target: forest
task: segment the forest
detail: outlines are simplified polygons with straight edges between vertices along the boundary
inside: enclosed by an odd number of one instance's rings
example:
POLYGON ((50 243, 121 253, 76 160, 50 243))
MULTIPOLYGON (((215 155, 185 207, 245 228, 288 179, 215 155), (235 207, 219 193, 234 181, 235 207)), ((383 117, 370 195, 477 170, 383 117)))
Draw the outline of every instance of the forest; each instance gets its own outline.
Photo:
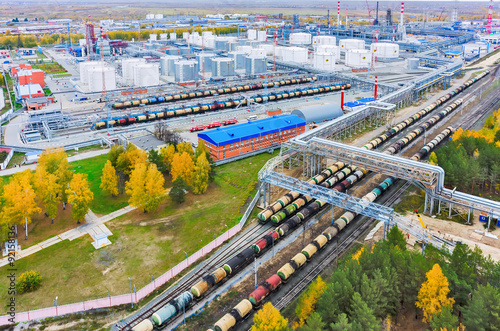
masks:
POLYGON ((431 155, 429 159, 430 163, 438 165, 444 169, 446 174, 445 179, 445 185, 450 188, 456 188, 460 191, 481 195, 486 195, 493 197, 500 193, 500 109, 486 119, 485 123, 482 129, 478 131, 465 131, 460 128, 453 134, 451 141, 431 155))
POLYGON ((451 254, 447 252, 441 252, 431 246, 426 247, 423 255, 419 250, 407 250, 405 236, 396 226, 389 231, 387 240, 381 240, 372 246, 364 245, 353 254, 341 260, 332 275, 325 281, 318 277, 298 300, 293 316, 289 316, 289 321, 275 311, 271 304, 266 304, 254 317, 253 331, 266 330, 276 330, 322 331, 326 330, 339 331, 395 330, 395 326, 419 325, 418 329, 443 330, 498 330, 500 323, 500 264, 485 256, 479 248, 471 249, 466 245, 458 244, 451 254), (265 313, 270 317, 267 322, 262 318, 265 313), (410 320, 418 321, 418 325, 410 320))

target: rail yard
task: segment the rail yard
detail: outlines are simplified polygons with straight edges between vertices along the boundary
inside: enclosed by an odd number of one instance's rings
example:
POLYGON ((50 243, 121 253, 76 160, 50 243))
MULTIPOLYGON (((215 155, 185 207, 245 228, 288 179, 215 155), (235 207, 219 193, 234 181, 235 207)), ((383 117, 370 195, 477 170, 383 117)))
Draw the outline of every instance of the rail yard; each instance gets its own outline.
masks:
MULTIPOLYGON (((80 253, 103 269, 95 268, 101 277, 109 273, 109 282, 122 281, 131 292, 116 293, 107 281, 76 292, 93 294, 105 288, 108 296, 82 294, 81 303, 68 302, 52 282, 53 275, 41 275, 41 287, 19 294, 24 309, 26 301, 43 302, 41 306, 0 316, 0 325, 14 329, 44 329, 52 318, 71 329, 83 327, 69 318, 76 313, 96 321, 88 328, 117 331, 192 330, 222 331, 255 330, 256 317, 270 303, 297 326, 297 317, 291 312, 318 277, 334 274, 339 262, 358 248, 378 245, 373 238, 384 238, 397 226, 409 251, 425 253, 429 245, 448 258, 465 243, 473 250, 483 236, 489 240, 480 244, 495 251, 500 249, 496 227, 500 227, 500 207, 495 160, 486 160, 487 168, 460 175, 472 179, 472 190, 449 184, 449 160, 437 160, 438 150, 453 143, 465 153, 474 145, 471 158, 478 160, 488 154, 479 147, 500 145, 500 85, 500 30, 491 13, 485 22, 467 22, 458 16, 458 4, 446 21, 438 11, 433 21, 426 12, 419 21, 420 6, 399 4, 376 3, 376 19, 367 2, 368 20, 360 12, 360 5, 338 1, 337 16, 311 15, 232 14, 203 16, 146 14, 146 18, 63 20, 12 22, 2 38, 17 37, 19 48, 0 50, 6 96, 1 114, 0 214, 2 231, 16 223, 16 230, 5 243, 0 273, 24 258, 31 261, 45 252, 53 252, 86 233, 92 238, 93 250, 80 253), (65 233, 40 231, 43 216, 15 221, 13 186, 24 175, 37 174, 19 185, 33 185, 35 206, 29 213, 49 216, 48 199, 35 196, 54 189, 61 213, 70 204, 73 218, 79 207, 74 197, 67 198, 77 184, 57 180, 53 188, 42 186, 66 172, 92 187, 90 200, 99 198, 99 213, 89 201, 76 225, 59 225, 63 217, 50 217, 65 233), (216 197, 228 204, 231 216, 220 213, 216 221, 206 226, 206 211, 199 210, 201 196, 220 193, 221 181, 231 188, 248 192, 241 202, 228 191, 216 197), (136 255, 115 261, 117 251, 130 249, 122 239, 135 231, 146 233, 136 255), (71 157, 78 166, 64 165, 50 177, 49 153, 71 157), (438 223, 449 219, 474 231, 470 238, 461 237, 438 223), (59 36, 61 44, 37 44, 33 47, 21 47, 29 35, 44 41, 46 33, 59 36), (158 269, 147 281, 138 280, 146 259, 158 269), (265 156, 262 168, 249 176, 247 172, 255 157, 265 156), (37 237, 25 247, 21 238, 28 230, 37 237), (190 228, 175 234, 173 224, 181 220, 190 228), (44 307, 45 300, 32 296, 54 296, 54 307, 44 307), (9 242, 15 239, 15 261, 9 261, 9 242), (93 163, 101 162, 107 153, 104 168, 90 170, 93 163), (134 187, 141 187, 143 198, 134 200, 134 187), (103 194, 111 180, 116 187, 112 194, 103 194), (155 240, 157 236, 169 244, 161 247, 155 240), (248 177, 243 185, 236 176, 248 177), (137 257, 152 250, 149 258, 137 257), (147 230, 159 225, 158 232, 147 230), (475 145, 470 141, 485 138, 475 145)), ((59 282, 67 287, 69 269, 74 266, 59 266, 64 271, 59 282)), ((29 262, 21 265, 19 274, 30 269, 29 262)), ((405 330, 400 324, 390 330, 405 330)))

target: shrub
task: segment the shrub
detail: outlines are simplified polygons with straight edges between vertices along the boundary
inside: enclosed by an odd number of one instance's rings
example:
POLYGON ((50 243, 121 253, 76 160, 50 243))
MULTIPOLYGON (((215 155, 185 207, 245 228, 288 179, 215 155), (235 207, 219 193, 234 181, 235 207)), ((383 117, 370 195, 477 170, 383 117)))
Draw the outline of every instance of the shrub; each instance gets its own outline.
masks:
POLYGON ((42 278, 40 274, 39 273, 32 270, 25 272, 21 274, 18 280, 16 285, 17 289, 17 292, 20 294, 34 291, 40 288, 42 282, 42 278))

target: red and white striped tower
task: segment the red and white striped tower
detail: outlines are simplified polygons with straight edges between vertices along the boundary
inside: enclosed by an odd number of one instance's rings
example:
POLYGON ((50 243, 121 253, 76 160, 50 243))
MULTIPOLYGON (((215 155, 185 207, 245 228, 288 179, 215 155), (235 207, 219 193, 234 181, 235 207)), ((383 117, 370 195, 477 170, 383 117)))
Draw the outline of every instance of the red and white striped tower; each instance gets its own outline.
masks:
POLYGON ((401 37, 401 41, 405 41, 406 39, 406 31, 404 23, 404 2, 401 3, 401 8, 400 21, 398 31, 400 33, 401 37))
POLYGON ((341 109, 344 110, 344 85, 342 85, 341 88, 341 109))
POLYGON ((320 36, 320 24, 318 24, 318 36, 320 36))
POLYGON ((490 0, 490 3, 488 11, 487 25, 487 29, 486 30, 488 34, 491 34, 492 32, 492 17, 493 11, 492 0, 490 0))
POLYGON ((404 23, 404 2, 402 2, 401 5, 400 23, 400 25, 403 25, 404 23))
POLYGON ((375 80, 374 93, 374 98, 377 99, 377 95, 378 83, 378 78, 379 77, 375 76, 375 80))
POLYGON ((337 28, 341 27, 340 26, 340 1, 338 1, 338 6, 337 21, 337 28))

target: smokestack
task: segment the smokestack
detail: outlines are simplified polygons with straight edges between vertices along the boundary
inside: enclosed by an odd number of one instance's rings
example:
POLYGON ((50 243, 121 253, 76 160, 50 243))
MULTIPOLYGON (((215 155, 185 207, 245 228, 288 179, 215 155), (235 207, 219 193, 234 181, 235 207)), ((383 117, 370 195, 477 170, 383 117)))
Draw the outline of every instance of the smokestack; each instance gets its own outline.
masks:
POLYGON ((404 24, 404 2, 402 2, 401 5, 400 23, 401 26, 405 25, 404 24))
POLYGON ((341 88, 341 109, 344 110, 344 85, 342 85, 341 88))
POLYGON ((376 75, 375 77, 375 81, 374 94, 374 98, 377 99, 377 93, 378 83, 377 85, 378 81, 378 77, 376 75))
POLYGON ((337 22, 337 28, 341 27, 340 26, 340 1, 338 1, 338 7, 337 22))

